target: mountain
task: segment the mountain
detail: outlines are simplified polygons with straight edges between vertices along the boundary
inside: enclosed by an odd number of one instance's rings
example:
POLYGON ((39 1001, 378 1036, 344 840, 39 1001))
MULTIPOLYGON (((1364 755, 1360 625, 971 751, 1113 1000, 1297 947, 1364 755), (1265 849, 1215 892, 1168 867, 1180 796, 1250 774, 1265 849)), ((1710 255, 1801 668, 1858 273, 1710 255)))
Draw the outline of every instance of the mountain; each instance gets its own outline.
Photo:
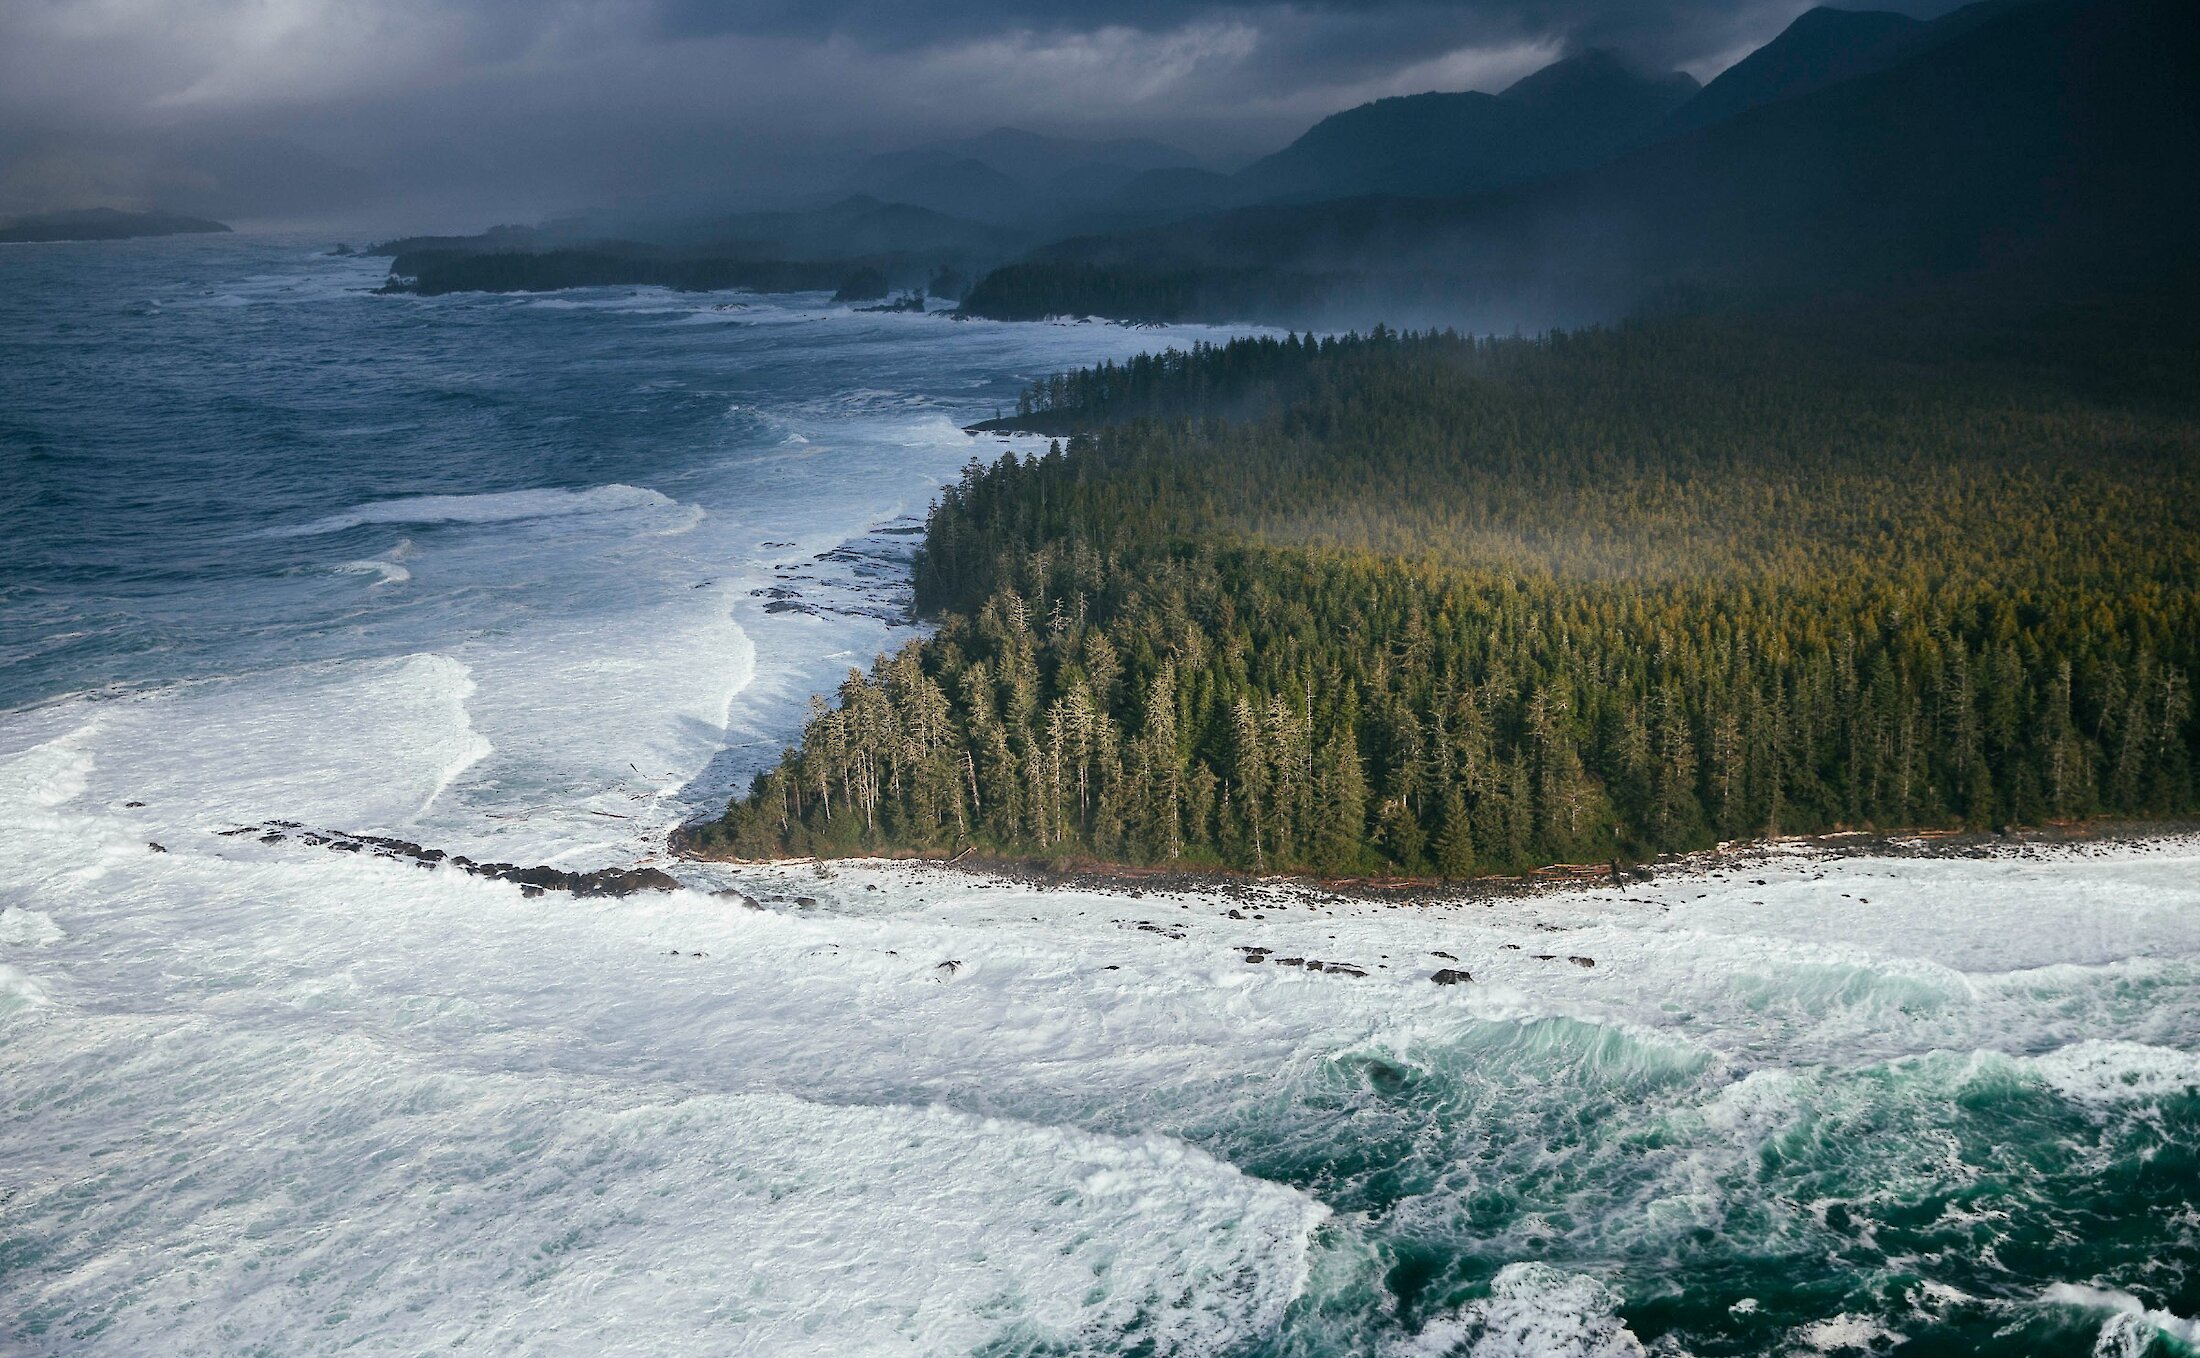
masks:
POLYGON ((876 185, 875 196, 888 202, 907 204, 955 216, 988 222, 1015 221, 1028 216, 1038 195, 1031 186, 979 160, 966 158, 942 163, 915 166, 876 185))
POLYGON ((1327 318, 1531 326, 1599 320, 1678 295, 1771 299, 1917 287, 1970 278, 1977 286, 2067 294, 2091 288, 2142 289, 2192 281, 2199 252, 2191 227, 2200 203, 2200 11, 2187 0, 2036 0, 1991 12, 1964 32, 1891 67, 1746 112, 1578 173, 1456 201, 1389 198, 1243 209, 1151 231, 1062 242, 1019 268, 1020 309, 1080 310, 1077 287, 1135 297, 1142 277, 1185 314, 1311 319, 1302 299, 1319 293, 1336 304, 1327 318))
POLYGON ((1496 95, 1475 92, 1422 94, 1379 100, 1327 117, 1286 148, 1249 166, 1236 177, 1239 201, 1328 198, 1369 193, 1446 196, 1475 192, 1593 165, 1650 134, 1698 89, 1695 80, 1681 73, 1649 74, 1638 71, 1607 50, 1593 50, 1543 68, 1496 95))
POLYGON ((1327 117, 1290 145, 1230 176, 1205 168, 1190 154, 1154 141, 1077 141, 1006 129, 872 157, 851 181, 861 193, 995 222, 1106 230, 1261 202, 1334 198, 1376 192, 1441 197, 1471 193, 1592 165, 1646 138, 1699 88, 1683 73, 1646 74, 1601 48, 1554 63, 1499 93, 1432 93, 1376 101, 1327 117))
POLYGON ((1895 13, 1815 8, 1800 16, 1776 38, 1725 71, 1672 114, 1663 130, 1676 133, 1710 125, 1757 106, 1792 98, 1888 68, 1967 31, 2019 0, 1983 0, 1928 22, 1895 13))
POLYGON ((184 234, 227 233, 232 229, 221 222, 155 211, 125 211, 109 208, 94 208, 23 216, 0 222, 0 243, 114 240, 184 234))

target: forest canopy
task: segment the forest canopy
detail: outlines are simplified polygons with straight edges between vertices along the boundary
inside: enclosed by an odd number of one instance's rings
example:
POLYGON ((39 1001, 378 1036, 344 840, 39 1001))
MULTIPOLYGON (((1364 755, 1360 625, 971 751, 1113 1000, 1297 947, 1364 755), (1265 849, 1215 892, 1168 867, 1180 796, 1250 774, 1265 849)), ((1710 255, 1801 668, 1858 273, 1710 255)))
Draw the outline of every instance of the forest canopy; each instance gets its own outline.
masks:
POLYGON ((2193 687, 2200 653, 2200 363, 2122 315, 2088 314, 2015 325, 1858 324, 1728 316, 1662 320, 1530 339, 1477 339, 1446 333, 1245 339, 1054 376, 1034 385, 1009 424, 1081 432, 969 467, 933 508, 916 573, 918 608, 939 625, 817 703, 799 744, 688 847, 744 857, 960 852, 1316 872, 1461 877, 1567 862, 1637 859, 1750 835, 2184 813, 2196 808, 2193 687))

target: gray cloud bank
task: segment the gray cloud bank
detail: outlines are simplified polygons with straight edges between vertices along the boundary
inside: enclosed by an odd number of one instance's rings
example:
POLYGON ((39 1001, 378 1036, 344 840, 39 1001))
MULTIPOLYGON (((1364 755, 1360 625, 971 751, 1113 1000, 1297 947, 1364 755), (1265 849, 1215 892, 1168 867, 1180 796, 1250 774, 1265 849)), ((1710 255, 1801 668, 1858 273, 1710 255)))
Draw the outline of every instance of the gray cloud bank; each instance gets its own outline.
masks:
MULTIPOLYGON (((82 205, 161 206, 248 218, 469 225, 615 202, 759 202, 829 186, 857 155, 1006 124, 1062 135, 1149 135, 1218 156, 1272 150, 1327 113, 1389 93, 1498 87, 1575 48, 1612 45, 1647 63, 1707 76, 1771 36, 1807 6, 1807 0, 1311 0, 1215 4, 1204 0, 187 0, 0 0, 0 213, 82 205)), ((1937 13, 1948 0, 1902 0, 1874 6, 1937 13)))

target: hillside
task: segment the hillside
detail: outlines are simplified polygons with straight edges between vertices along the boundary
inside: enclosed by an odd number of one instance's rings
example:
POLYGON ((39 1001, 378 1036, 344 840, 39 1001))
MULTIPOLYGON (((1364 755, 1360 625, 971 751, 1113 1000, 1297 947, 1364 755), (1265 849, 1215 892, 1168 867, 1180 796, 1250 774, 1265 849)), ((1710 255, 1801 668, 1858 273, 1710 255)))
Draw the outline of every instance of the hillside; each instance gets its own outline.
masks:
POLYGON ((1135 294, 1140 275, 1260 274, 1279 281, 1273 298, 1222 295, 1231 308, 1144 309, 1137 315, 1323 321, 1438 319, 1501 329, 1593 320, 1690 295, 1759 299, 1900 287, 1975 274, 1999 275, 2015 287, 2063 287, 2072 280, 2185 280, 2195 258, 2190 222, 2200 201, 2200 13, 2176 0, 2044 0, 1994 11, 1963 32, 1889 68, 1759 108, 1570 176, 1455 201, 1385 198, 1237 210, 1160 229, 1064 241, 1033 256, 1017 283, 1015 312, 1094 312, 1075 281, 1106 270, 1113 295, 1135 294))
POLYGON ((1596 164, 1648 135, 1696 91, 1696 82, 1682 74, 1651 75, 1635 71, 1609 52, 1594 51, 1553 64, 1495 95, 1473 92, 1424 94, 1379 100, 1327 117, 1287 147, 1240 172, 1235 183, 1239 201, 1339 197, 1375 193, 1451 197, 1596 164))
POLYGON ((1818 7, 1805 12, 1777 37, 1720 74, 1670 116, 1663 131, 1682 132, 1719 122, 1756 107, 1794 98, 1891 67, 1958 36, 2022 0, 1981 0, 1930 22, 1895 13, 1818 7))

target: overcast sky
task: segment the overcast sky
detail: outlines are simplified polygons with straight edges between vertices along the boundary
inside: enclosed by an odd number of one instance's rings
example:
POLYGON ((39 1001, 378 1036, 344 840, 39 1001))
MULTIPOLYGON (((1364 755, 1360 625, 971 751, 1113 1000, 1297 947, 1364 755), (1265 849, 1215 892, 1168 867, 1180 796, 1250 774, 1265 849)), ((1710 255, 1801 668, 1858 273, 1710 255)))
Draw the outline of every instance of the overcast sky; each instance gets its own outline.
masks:
MULTIPOLYGON (((1385 94, 1498 87, 1570 51, 1600 45, 1705 79, 1782 29, 1807 0, 1252 0, 516 0, 0 0, 0 212, 135 198, 262 216, 339 220, 347 212, 432 214, 453 227, 477 212, 516 218, 587 204, 786 190, 857 153, 1008 124, 1061 135, 1150 135, 1210 156, 1271 151, 1325 114, 1385 94)), ((1868 6, 1938 13, 1948 0, 1896 0, 1868 6)))

